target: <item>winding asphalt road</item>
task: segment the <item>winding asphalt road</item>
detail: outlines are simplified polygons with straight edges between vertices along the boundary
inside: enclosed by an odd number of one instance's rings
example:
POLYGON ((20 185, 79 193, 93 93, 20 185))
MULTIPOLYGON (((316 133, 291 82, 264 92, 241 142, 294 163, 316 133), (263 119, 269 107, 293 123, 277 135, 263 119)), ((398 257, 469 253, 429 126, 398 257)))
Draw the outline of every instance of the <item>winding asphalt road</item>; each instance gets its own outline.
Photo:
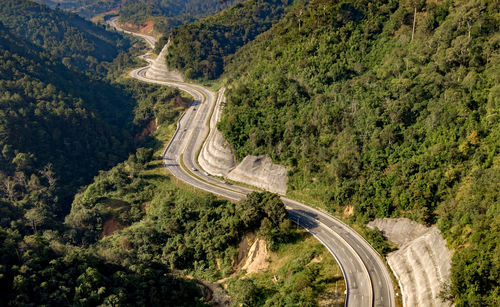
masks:
MULTIPOLYGON (((285 197, 281 197, 287 208, 290 219, 306 229, 320 241, 333 255, 341 267, 346 283, 346 306, 395 306, 394 291, 389 272, 378 254, 365 239, 346 224, 326 213, 285 197)), ((202 145, 209 131, 208 121, 215 104, 216 94, 210 90, 198 85, 183 82, 154 80, 146 77, 145 73, 149 66, 130 71, 130 76, 139 80, 146 82, 175 87, 188 93, 194 98, 194 103, 182 116, 178 122, 176 132, 163 154, 164 163, 173 176, 197 188, 236 201, 242 200, 253 190, 228 183, 208 175, 201 169, 196 160, 197 151, 202 145)), ((119 30, 115 22, 107 22, 119 30)), ((151 45, 151 39, 144 38, 145 35, 140 35, 151 45)), ((153 62, 146 56, 142 56, 147 62, 153 62)))

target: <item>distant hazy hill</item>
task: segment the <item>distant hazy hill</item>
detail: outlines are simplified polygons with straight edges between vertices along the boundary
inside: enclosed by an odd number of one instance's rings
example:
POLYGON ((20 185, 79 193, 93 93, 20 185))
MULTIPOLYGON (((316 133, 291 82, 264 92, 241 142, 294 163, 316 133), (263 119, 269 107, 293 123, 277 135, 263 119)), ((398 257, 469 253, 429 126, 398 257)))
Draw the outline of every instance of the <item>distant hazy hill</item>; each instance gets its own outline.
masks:
POLYGON ((101 26, 96 25, 74 14, 60 10, 53 10, 46 6, 27 0, 0 0, 0 21, 13 32, 25 38, 32 43, 45 49, 52 55, 60 59, 66 64, 70 64, 84 70, 91 70, 97 72, 105 72, 102 63, 112 61, 118 53, 119 49, 127 47, 128 42, 123 40, 119 34, 107 31, 101 26))
POLYGON ((114 9, 119 8, 119 6, 122 1, 116 0, 37 0, 35 1, 47 5, 53 8, 57 7, 61 9, 66 10, 77 13, 79 15, 89 19, 99 14, 107 12, 114 9))
POLYGON ((161 32, 166 32, 172 27, 194 21, 203 16, 208 16, 226 7, 239 0, 138 0, 37 0, 41 3, 45 3, 52 7, 57 7, 74 12, 86 18, 90 18, 100 14, 114 10, 120 14, 120 22, 128 22, 136 25, 140 25, 146 21, 151 20, 155 20, 155 28, 161 32))
POLYGON ((240 160, 248 154, 267 154, 290 169, 288 186, 292 194, 321 202, 330 210, 342 214, 348 205, 354 207, 354 218, 361 222, 375 217, 404 216, 429 224, 437 223, 455 252, 453 256, 451 294, 458 306, 498 305, 500 262, 498 257, 500 249, 500 55, 500 18, 497 1, 339 1, 315 0, 303 5, 298 5, 268 31, 241 49, 232 57, 223 77, 230 79, 228 99, 220 125, 240 160))

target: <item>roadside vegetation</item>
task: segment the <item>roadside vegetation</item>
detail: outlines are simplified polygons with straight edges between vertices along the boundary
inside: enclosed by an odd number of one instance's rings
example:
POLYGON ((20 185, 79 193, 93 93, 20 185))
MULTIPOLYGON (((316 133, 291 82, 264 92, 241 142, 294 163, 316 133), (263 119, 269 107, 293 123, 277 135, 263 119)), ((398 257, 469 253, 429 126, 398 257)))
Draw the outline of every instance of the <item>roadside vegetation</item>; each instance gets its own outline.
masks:
MULTIPOLYGON (((64 59, 67 46, 76 41, 87 27, 97 31, 94 26, 70 14, 54 11, 26 1, 20 1, 16 4, 34 14, 27 25, 16 11, 8 18, 9 28, 0 23, 0 90, 2 94, 0 111, 0 305, 108 305, 140 303, 147 305, 169 304, 183 306, 204 305, 201 292, 194 282, 173 276, 165 266, 137 265, 133 267, 110 263, 82 246, 70 244, 71 232, 64 223, 65 216, 69 213, 74 196, 80 186, 88 184, 100 169, 108 169, 127 158, 141 140, 137 140, 147 122, 157 117, 159 122, 171 122, 183 108, 172 111, 169 104, 176 105, 178 93, 169 89, 145 85, 140 87, 130 82, 119 83, 97 76, 93 66, 67 64, 64 59), (59 46, 55 37, 59 34, 68 38, 59 46), (59 32, 50 31, 50 25, 58 26, 59 32), (75 20, 82 23, 82 28, 75 26, 75 20), (158 104, 154 99, 162 99, 158 104)), ((89 36, 92 41, 77 41, 91 48, 100 45, 100 38, 89 36)), ((117 61, 99 64, 116 72, 117 61)), ((113 49, 106 59, 112 61, 118 50, 111 44, 113 49)), ((121 40, 120 36, 102 31, 103 36, 121 40)))
MULTIPOLYGON (((249 0, 211 17, 172 30, 175 52, 167 59, 171 65, 184 70, 189 77, 226 83, 228 98, 219 127, 232 146, 239 161, 248 154, 266 154, 289 169, 288 194, 343 217, 357 227, 376 217, 403 217, 439 227, 453 252, 451 283, 441 295, 459 306, 497 306, 500 294, 500 222, 500 83, 500 50, 498 2, 491 0, 453 1, 333 1, 321 0, 298 1, 249 0)), ((175 128, 175 120, 190 101, 179 91, 129 80, 125 70, 143 64, 134 57, 141 47, 72 14, 26 1, 0 0, 0 179, 0 305, 124 305, 136 303, 147 305, 203 306, 208 303, 196 280, 224 281, 235 305, 262 306, 342 304, 343 282, 331 256, 317 242, 292 226, 278 197, 269 193, 252 193, 248 199, 237 204, 202 193, 167 175, 160 154, 175 128), (253 236, 265 240, 269 250, 269 269, 249 274, 235 264, 239 242, 253 236)), ((138 24, 153 20, 158 31, 163 32, 230 5, 232 1, 121 1, 120 21, 138 24)), ((92 15, 117 9, 117 1, 73 1, 82 14, 92 15)), ((360 229, 383 255, 393 249, 380 232, 360 229)))
POLYGON ((264 271, 246 275, 243 270, 226 281, 228 292, 236 305, 259 306, 344 306, 344 298, 345 283, 339 267, 332 256, 320 242, 302 229, 294 228, 291 233, 293 239, 290 243, 280 244, 273 252, 269 253, 269 268, 264 271))
MULTIPOLYGON (((69 235, 75 244, 83 244, 102 258, 126 267, 140 265, 164 266, 179 276, 191 276, 202 281, 220 281, 221 285, 228 284, 232 303, 236 306, 242 303, 247 306, 280 306, 284 303, 295 304, 317 305, 319 301, 337 302, 341 307, 344 297, 343 292, 345 287, 340 270, 332 257, 321 244, 302 230, 298 230, 286 217, 286 211, 279 197, 270 193, 252 193, 247 199, 236 204, 179 184, 167 172, 160 157, 164 146, 153 146, 156 150, 141 148, 125 162, 106 172, 102 172, 82 193, 77 196, 65 223, 70 229, 69 235), (266 256, 271 262, 269 270, 248 275, 235 260, 240 252, 238 246, 248 235, 266 240, 270 253, 266 256), (111 219, 115 222, 117 233, 102 239, 103 225, 111 219), (279 276, 280 280, 275 280, 274 275, 279 276)), ((168 140, 173 133, 175 124, 162 126, 154 135, 153 144, 160 140, 168 140)))

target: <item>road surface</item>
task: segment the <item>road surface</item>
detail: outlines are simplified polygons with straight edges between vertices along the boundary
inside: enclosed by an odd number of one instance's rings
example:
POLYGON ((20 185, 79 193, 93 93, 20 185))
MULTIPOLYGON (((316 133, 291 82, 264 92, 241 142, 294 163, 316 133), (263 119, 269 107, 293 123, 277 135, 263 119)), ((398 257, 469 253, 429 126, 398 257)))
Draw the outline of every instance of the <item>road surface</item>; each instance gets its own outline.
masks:
MULTIPOLYGON (((326 213, 282 196, 281 198, 286 206, 291 220, 303 227, 318 239, 333 255, 341 267, 346 283, 346 306, 395 306, 394 291, 391 278, 387 269, 377 252, 356 232, 346 224, 326 213)), ((175 134, 163 153, 163 158, 165 165, 174 176, 190 185, 205 191, 236 201, 242 200, 252 189, 233 185, 208 175, 201 169, 196 160, 197 151, 201 146, 209 132, 208 122, 211 112, 215 105, 216 93, 196 84, 172 81, 161 81, 147 78, 145 73, 150 66, 133 70, 129 76, 145 82, 175 87, 188 93, 194 98, 194 103, 182 116, 178 122, 175 134)), ((151 64, 151 60, 147 56, 143 58, 151 64)))
POLYGON ((143 34, 133 32, 125 30, 119 27, 116 22, 118 19, 118 17, 112 17, 106 21, 110 26, 118 31, 119 31, 136 36, 141 38, 144 39, 149 46, 154 49, 157 40, 155 37, 143 34))

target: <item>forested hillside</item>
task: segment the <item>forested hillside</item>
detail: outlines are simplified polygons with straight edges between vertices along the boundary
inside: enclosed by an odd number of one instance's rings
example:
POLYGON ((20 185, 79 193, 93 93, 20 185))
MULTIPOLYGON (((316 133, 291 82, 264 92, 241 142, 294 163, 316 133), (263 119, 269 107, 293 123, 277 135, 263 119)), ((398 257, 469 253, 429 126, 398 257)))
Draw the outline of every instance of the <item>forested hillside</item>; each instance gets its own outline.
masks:
POLYGON ((215 79, 222 73, 227 55, 235 53, 238 48, 251 41, 259 34, 269 29, 285 12, 285 8, 292 1, 272 0, 251 0, 236 4, 232 7, 217 14, 187 25, 178 27, 172 30, 171 35, 173 44, 169 49, 167 60, 169 65, 183 71, 188 78, 196 78, 215 79))
POLYGON ((289 168, 289 195, 321 203, 331 211, 342 214, 347 206, 354 206, 354 219, 361 223, 376 217, 404 216, 428 224, 437 223, 454 252, 452 268, 452 281, 448 294, 460 306, 497 305, 500 291, 499 233, 500 200, 500 116, 500 18, 497 1, 338 1, 314 0, 296 6, 276 25, 240 50, 232 57, 223 77, 229 80, 228 101, 219 127, 232 145, 239 160, 248 154, 269 154, 273 159, 289 168))
POLYGON ((117 0, 37 0, 35 1, 47 5, 53 8, 58 8, 69 11, 74 12, 83 17, 89 19, 95 16, 118 8, 121 1, 117 0))
MULTIPOLYGON (((56 186, 62 189, 58 195, 67 201, 76 188, 90 179, 97 170, 111 166, 123 159, 131 148, 131 135, 135 129, 129 124, 126 130, 119 129, 132 122, 132 101, 122 90, 107 83, 70 70, 36 47, 11 34, 4 27, 0 25, 0 87, 2 92, 0 116, 1 129, 0 148, 2 148, 1 166, 5 191, 10 201, 20 200, 32 174, 39 176, 39 171, 46 167, 50 168, 53 176, 61 183, 56 186)), ((63 212, 69 208, 58 208, 63 212)))
POLYGON ((156 30, 164 33, 169 31, 172 27, 192 22, 204 16, 209 16, 220 10, 228 7, 239 0, 64 0, 60 1, 52 0, 37 0, 38 2, 47 4, 52 7, 57 7, 74 12, 86 18, 91 18, 97 15, 111 12, 118 13, 120 17, 119 22, 124 23, 131 23, 135 25, 140 25, 147 21, 154 21, 156 30))
POLYGON ((120 14, 120 22, 130 22, 134 24, 140 24, 152 18, 159 17, 155 19, 158 23, 157 28, 159 30, 167 31, 173 26, 184 24, 191 22, 201 17, 213 14, 221 9, 229 6, 237 0, 184 0, 180 1, 176 0, 161 0, 146 1, 143 0, 139 1, 126 1, 121 5, 120 14))
MULTIPOLYGON (((0 150, 0 305, 54 305, 141 305, 205 306, 199 287, 194 282, 173 276, 164 264, 138 262, 133 266, 114 263, 97 256, 93 251, 69 243, 72 237, 70 227, 63 223, 77 189, 91 180, 101 169, 108 169, 125 159, 138 141, 134 135, 155 117, 161 122, 173 120, 184 106, 172 110, 172 105, 179 102, 179 92, 148 85, 110 83, 69 68, 48 52, 12 33, 0 23, 0 150)), ((126 55, 122 55, 113 61, 113 72, 123 65, 129 65, 126 55)))
POLYGON ((47 51, 53 56, 59 58, 67 66, 74 66, 82 70, 88 70, 105 75, 108 62, 112 61, 117 55, 119 51, 128 48, 129 42, 116 33, 106 31, 104 27, 96 25, 74 14, 58 10, 53 10, 46 6, 27 0, 0 0, 0 20, 8 29, 47 51))
MULTIPOLYGON (((233 305, 259 306, 266 305, 275 306, 292 305, 315 306, 322 295, 332 295, 334 284, 341 279, 340 271, 329 252, 317 241, 309 237, 316 244, 306 243, 304 231, 296 229, 286 217, 286 210, 278 196, 270 193, 253 193, 245 200, 238 203, 232 203, 192 189, 175 186, 175 179, 167 175, 159 155, 162 151, 161 146, 155 154, 150 148, 141 148, 126 161, 106 172, 101 172, 87 188, 76 196, 71 211, 64 223, 70 228, 67 234, 73 243, 86 245, 90 251, 109 262, 127 267, 148 266, 172 270, 178 275, 211 281, 230 279, 228 291, 233 305), (249 235, 256 236, 269 242, 268 247, 272 252, 285 253, 274 266, 279 269, 280 281, 273 281, 273 272, 262 272, 263 276, 238 271, 241 252, 240 242, 249 235), (103 239, 102 235, 109 223, 125 228, 103 239)), ((154 136, 161 137, 163 126, 154 136)))

